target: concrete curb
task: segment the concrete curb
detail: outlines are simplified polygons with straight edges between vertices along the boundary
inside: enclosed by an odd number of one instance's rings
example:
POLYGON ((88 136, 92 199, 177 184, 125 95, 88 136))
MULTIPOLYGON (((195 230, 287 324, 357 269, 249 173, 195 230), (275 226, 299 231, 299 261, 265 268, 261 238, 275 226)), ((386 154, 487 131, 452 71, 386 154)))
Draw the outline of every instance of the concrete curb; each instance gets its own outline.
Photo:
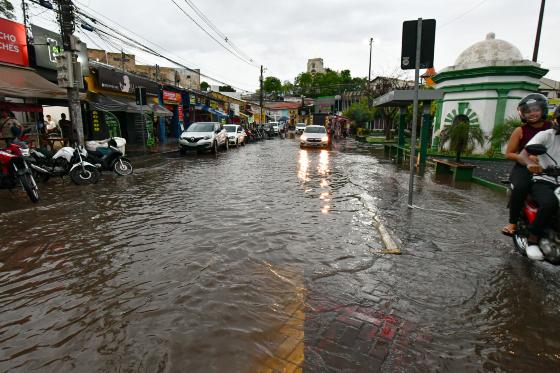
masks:
POLYGON ((507 191, 507 187, 503 185, 497 184, 487 180, 477 177, 472 176, 472 182, 474 183, 493 190, 501 192, 505 192, 507 191))
POLYGON ((393 239, 384 225, 375 217, 373 224, 380 234, 382 240, 384 244, 385 248, 382 253, 385 254, 389 254, 398 255, 402 254, 401 250, 398 245, 393 239))

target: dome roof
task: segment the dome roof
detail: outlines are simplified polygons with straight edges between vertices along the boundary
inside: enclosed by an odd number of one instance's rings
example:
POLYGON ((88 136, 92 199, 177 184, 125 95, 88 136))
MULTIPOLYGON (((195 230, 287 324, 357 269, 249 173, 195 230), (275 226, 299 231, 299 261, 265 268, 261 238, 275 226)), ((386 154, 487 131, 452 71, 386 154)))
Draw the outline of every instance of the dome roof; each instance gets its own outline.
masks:
POLYGON ((492 65, 492 62, 499 61, 507 62, 522 61, 523 57, 519 49, 512 44, 504 40, 496 39, 494 33, 490 33, 486 36, 486 40, 476 43, 462 52, 455 62, 455 66, 482 65, 492 65))

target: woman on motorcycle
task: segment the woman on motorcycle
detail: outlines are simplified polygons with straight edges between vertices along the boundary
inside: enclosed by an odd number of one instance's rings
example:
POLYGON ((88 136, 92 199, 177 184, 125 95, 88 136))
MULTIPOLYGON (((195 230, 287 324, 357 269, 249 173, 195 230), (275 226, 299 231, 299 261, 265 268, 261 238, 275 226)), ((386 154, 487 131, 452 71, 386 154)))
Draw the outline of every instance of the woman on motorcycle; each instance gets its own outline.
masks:
POLYGON ((525 200, 530 192, 532 180, 532 176, 525 165, 520 162, 520 153, 529 142, 537 133, 547 130, 551 128, 551 124, 546 121, 548 110, 548 103, 545 95, 534 93, 528 95, 520 101, 517 108, 520 118, 524 125, 515 129, 512 134, 507 145, 506 152, 506 157, 516 162, 510 174, 509 180, 513 186, 510 201, 510 206, 509 223, 502 230, 503 235, 512 236, 516 233, 518 220, 525 200))
POLYGON ((534 174, 531 189, 531 195, 538 208, 535 219, 529 226, 528 246, 526 252, 528 258, 535 260, 543 260, 544 256, 539 246, 539 239, 545 236, 546 228, 550 226, 553 218, 558 211, 559 203, 555 191, 559 186, 557 178, 542 172, 549 167, 554 167, 560 164, 560 127, 558 126, 560 118, 560 107, 555 110, 553 118, 553 129, 541 132, 534 136, 528 145, 539 144, 545 145, 547 150, 547 154, 538 157, 538 161, 528 156, 525 150, 520 155, 520 159, 521 163, 526 164, 528 171, 534 174))

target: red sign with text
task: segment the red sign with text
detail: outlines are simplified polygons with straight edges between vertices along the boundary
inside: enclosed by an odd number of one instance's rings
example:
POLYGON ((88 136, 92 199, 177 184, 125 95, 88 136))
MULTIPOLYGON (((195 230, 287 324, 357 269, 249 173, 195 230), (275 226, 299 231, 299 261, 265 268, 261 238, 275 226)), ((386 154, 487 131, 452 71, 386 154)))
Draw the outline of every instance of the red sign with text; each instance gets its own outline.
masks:
POLYGON ((25 30, 24 25, 1 18, 0 19, 0 62, 25 66, 29 66, 28 54, 25 30))
POLYGON ((179 93, 163 90, 162 92, 163 94, 163 101, 167 103, 180 103, 181 101, 181 94, 179 93))
POLYGON ((182 122, 184 121, 184 112, 183 105, 181 104, 179 105, 178 106, 178 120, 182 122))

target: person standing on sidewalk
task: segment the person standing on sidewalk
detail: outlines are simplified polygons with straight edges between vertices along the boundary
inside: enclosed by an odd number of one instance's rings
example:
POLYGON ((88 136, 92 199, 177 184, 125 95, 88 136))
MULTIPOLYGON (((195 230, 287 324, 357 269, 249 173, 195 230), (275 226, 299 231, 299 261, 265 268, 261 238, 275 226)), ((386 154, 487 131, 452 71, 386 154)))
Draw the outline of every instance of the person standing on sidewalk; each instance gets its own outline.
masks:
POLYGON ((534 93, 527 96, 520 101, 518 105, 518 111, 520 118, 524 125, 515 129, 512 134, 507 145, 506 152, 506 157, 516 162, 512 169, 509 180, 513 186, 510 201, 510 206, 509 223, 502 230, 503 235, 512 236, 516 233, 518 220, 524 203, 530 191, 532 183, 532 175, 529 171, 526 166, 520 163, 520 153, 529 142, 537 133, 547 130, 551 128, 551 124, 546 121, 548 110, 548 104, 547 99, 543 94, 534 93))

